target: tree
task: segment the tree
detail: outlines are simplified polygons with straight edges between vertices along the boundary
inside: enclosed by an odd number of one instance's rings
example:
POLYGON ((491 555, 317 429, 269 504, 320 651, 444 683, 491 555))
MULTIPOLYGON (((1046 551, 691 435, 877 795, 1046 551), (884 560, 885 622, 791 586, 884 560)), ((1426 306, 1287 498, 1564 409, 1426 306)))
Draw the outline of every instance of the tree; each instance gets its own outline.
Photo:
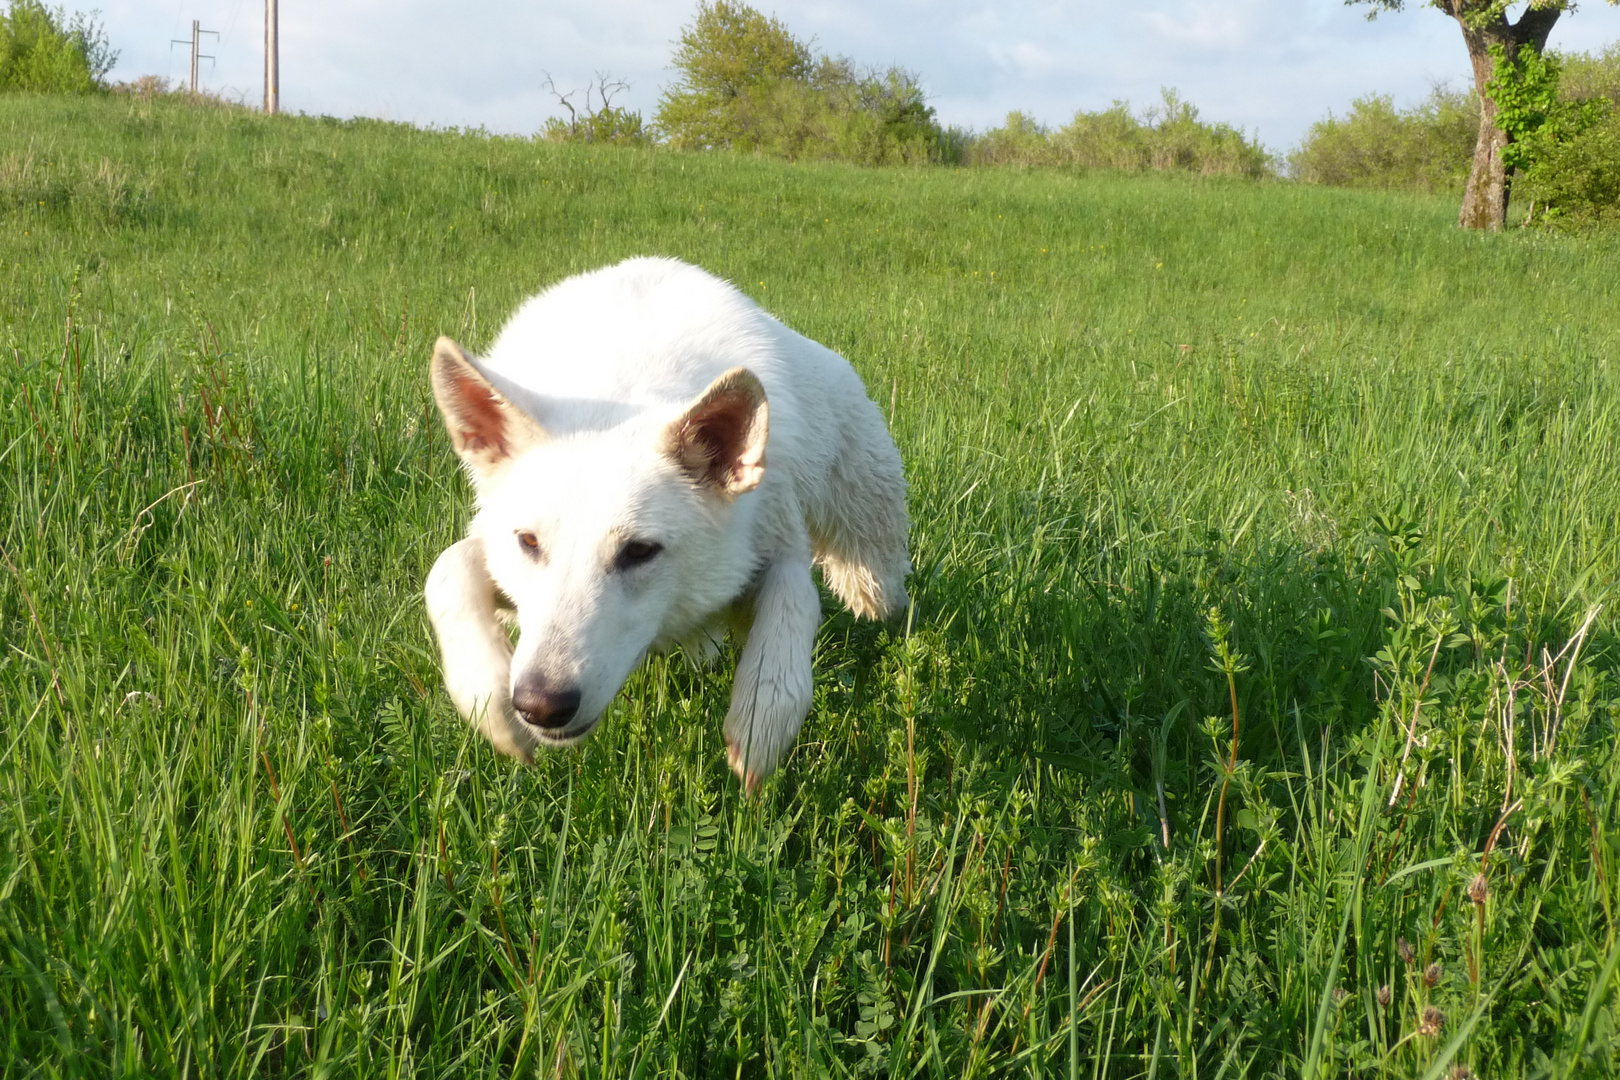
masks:
POLYGON ((658 122, 674 146, 695 149, 730 148, 743 137, 740 103, 762 87, 807 79, 814 65, 809 47, 795 38, 782 23, 743 4, 723 0, 701 3, 693 24, 682 31, 680 45, 673 58, 673 66, 682 73, 682 82, 664 93, 658 110, 658 122))
MULTIPOLYGON (((1510 187, 1509 163, 1503 155, 1513 138, 1498 124, 1498 108, 1490 87, 1498 68, 1491 49, 1498 48, 1509 64, 1516 62, 1521 48, 1541 56, 1551 31, 1562 13, 1575 7, 1574 0, 1531 0, 1515 22, 1510 20, 1508 10, 1513 0, 1425 0, 1454 19, 1462 29, 1481 106, 1479 130, 1459 218, 1462 228, 1499 230, 1506 221, 1510 187)), ((1372 5, 1374 17, 1379 10, 1398 11, 1404 8, 1407 0, 1345 0, 1372 5)))
POLYGON ((662 95, 656 119, 658 129, 674 148, 752 152, 795 160, 839 160, 872 165, 928 161, 941 153, 946 139, 915 75, 897 67, 882 71, 859 67, 848 59, 814 55, 809 45, 795 38, 780 21, 734 0, 702 2, 692 25, 684 30, 672 62, 683 78, 662 95))
POLYGON ((0 18, 0 90, 19 90, 41 92, 89 92, 100 87, 103 78, 116 62, 118 53, 111 49, 104 28, 91 16, 79 14, 70 19, 61 8, 52 9, 38 0, 12 0, 0 18))

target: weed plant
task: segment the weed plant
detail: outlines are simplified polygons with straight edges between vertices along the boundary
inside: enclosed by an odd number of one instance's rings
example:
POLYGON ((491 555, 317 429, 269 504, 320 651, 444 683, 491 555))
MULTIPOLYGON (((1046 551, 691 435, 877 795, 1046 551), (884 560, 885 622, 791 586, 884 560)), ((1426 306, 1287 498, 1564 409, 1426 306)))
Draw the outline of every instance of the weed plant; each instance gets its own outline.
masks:
POLYGON ((63 99, 0 99, 0 710, 0 1072, 7 1076, 1357 1076, 1604 1076, 1615 1070, 1617 799, 1620 333, 1612 239, 1457 232, 1449 199, 1177 176, 998 170, 882 170, 584 146, 191 107, 167 97, 63 99), (850 356, 890 420, 911 480, 915 608, 889 628, 830 613, 817 644, 817 702, 791 761, 750 801, 727 772, 720 733, 729 674, 659 657, 634 676, 591 743, 522 768, 496 755, 457 718, 443 691, 418 591, 428 566, 465 524, 470 498, 434 412, 424 369, 437 333, 484 348, 521 297, 569 273, 649 251, 687 258, 729 278, 793 326, 850 356))

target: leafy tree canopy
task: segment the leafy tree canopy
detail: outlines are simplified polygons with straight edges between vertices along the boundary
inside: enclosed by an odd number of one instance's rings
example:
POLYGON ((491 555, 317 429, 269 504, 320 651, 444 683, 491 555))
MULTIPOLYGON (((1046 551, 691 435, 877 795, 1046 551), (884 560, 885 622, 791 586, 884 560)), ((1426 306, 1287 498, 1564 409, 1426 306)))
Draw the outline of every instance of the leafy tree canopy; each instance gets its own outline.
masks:
POLYGON ((78 13, 70 18, 62 8, 50 8, 38 0, 12 0, 0 18, 0 90, 82 93, 97 89, 116 62, 118 53, 111 49, 104 29, 93 17, 78 13))
POLYGON ((761 83, 787 79, 805 79, 810 73, 814 62, 808 45, 796 39, 778 19, 765 16, 749 6, 727 0, 701 4, 693 24, 684 30, 672 63, 682 73, 683 82, 665 98, 682 98, 712 101, 735 98, 761 83))
POLYGON ((671 144, 679 148, 744 150, 792 159, 819 158, 874 164, 921 161, 937 157, 944 139, 916 77, 901 69, 864 70, 845 58, 817 57, 778 20, 734 0, 710 0, 701 4, 693 23, 683 32, 673 62, 683 77, 661 97, 656 125, 671 144))
MULTIPOLYGON (((1516 6, 1521 0, 1422 0, 1423 6, 1432 6, 1455 18, 1464 19, 1478 26, 1484 26, 1496 20, 1505 20, 1509 7, 1516 6)), ((1527 6, 1529 10, 1565 11, 1574 8, 1573 0, 1531 0, 1527 6)), ((1363 3, 1380 10, 1399 11, 1405 8, 1406 0, 1346 0, 1347 4, 1363 3)))

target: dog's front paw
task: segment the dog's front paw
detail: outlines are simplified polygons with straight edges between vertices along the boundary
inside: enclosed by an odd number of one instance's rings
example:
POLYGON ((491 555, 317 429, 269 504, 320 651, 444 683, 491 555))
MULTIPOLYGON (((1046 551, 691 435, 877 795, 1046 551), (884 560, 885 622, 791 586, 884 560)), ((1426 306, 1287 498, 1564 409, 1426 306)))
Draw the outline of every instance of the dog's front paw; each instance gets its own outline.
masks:
POLYGON ((776 769, 793 745, 810 706, 809 693, 781 703, 774 709, 749 710, 738 708, 735 698, 725 724, 728 763, 742 782, 745 792, 752 795, 776 769))
POLYGON ((747 769, 742 750, 735 741, 728 737, 727 742, 727 752, 728 764, 741 781, 745 794, 754 796, 768 773, 747 769))
POLYGON ((495 592, 484 562, 482 540, 470 536, 444 551, 430 572, 425 589, 426 604, 440 647, 446 689, 459 712, 501 752, 530 764, 536 737, 513 709, 509 684, 511 645, 497 612, 495 592))
POLYGON ((793 744, 813 701, 812 650, 820 615, 819 595, 811 578, 809 563, 786 560, 774 564, 764 573, 755 603, 754 618, 736 673, 725 728, 730 763, 751 793, 772 773, 793 744))

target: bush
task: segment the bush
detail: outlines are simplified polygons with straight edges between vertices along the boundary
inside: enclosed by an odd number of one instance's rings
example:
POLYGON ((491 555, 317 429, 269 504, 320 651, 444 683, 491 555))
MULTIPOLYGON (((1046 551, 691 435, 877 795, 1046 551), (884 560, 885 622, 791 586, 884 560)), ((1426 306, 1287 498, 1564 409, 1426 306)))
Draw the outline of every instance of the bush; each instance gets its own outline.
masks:
POLYGON ((565 94, 556 90, 554 83, 548 75, 545 85, 568 112, 568 119, 548 118, 542 127, 541 138, 556 142, 599 143, 645 147, 653 142, 653 133, 645 126, 640 113, 612 105, 612 96, 628 88, 628 83, 599 73, 595 85, 586 87, 583 112, 571 102, 577 90, 565 94), (600 105, 592 106, 593 95, 600 98, 600 105))
POLYGON ((1414 190, 1437 193, 1460 193, 1466 182, 1479 129, 1479 107, 1476 95, 1437 87, 1424 104, 1406 111, 1396 111, 1389 95, 1368 97, 1354 101, 1349 115, 1341 119, 1330 115, 1312 126, 1300 147, 1288 157, 1289 173, 1301 181, 1349 187, 1414 190))
POLYGON ((951 142, 938 125, 915 76, 897 67, 882 71, 860 68, 847 58, 814 57, 808 45, 796 39, 780 21, 732 0, 702 3, 692 26, 684 30, 673 62, 683 79, 662 95, 656 124, 673 147, 688 149, 721 149, 759 153, 791 160, 820 159, 880 164, 921 162, 945 157, 951 142))
POLYGON ((180 92, 180 84, 173 84, 165 77, 153 74, 145 74, 127 82, 112 83, 110 89, 113 94, 146 100, 161 98, 180 92))
POLYGON ((1273 163, 1268 151, 1233 127, 1200 121, 1196 108, 1167 88, 1160 104, 1135 116, 1125 101, 1101 112, 1079 112, 1067 126, 1052 132, 1021 112, 1010 113, 1003 126, 973 138, 966 148, 966 161, 979 165, 1035 165, 1136 171, 1177 170, 1206 174, 1237 175, 1257 178, 1273 174, 1273 163))
POLYGON ((1620 41, 1598 54, 1562 54, 1560 58, 1562 65, 1562 75, 1559 94, 1570 100, 1581 101, 1604 99, 1620 107, 1620 41))
POLYGON ((847 59, 822 57, 808 78, 775 80, 758 85, 736 98, 732 115, 741 123, 733 147, 791 160, 839 160, 868 165, 924 163, 936 157, 941 134, 916 80, 905 71, 860 72, 847 59))
POLYGON ((234 101, 217 93, 202 89, 191 91, 183 81, 175 80, 152 74, 145 74, 130 81, 114 83, 107 87, 111 94, 147 102, 162 99, 190 106, 228 110, 259 111, 239 100, 234 101))
POLYGON ((1526 221, 1566 228, 1620 225, 1620 110, 1610 107, 1603 117, 1572 140, 1550 146, 1538 153, 1514 188, 1515 198, 1527 202, 1526 221))
POLYGON ((971 137, 966 146, 964 155, 966 163, 976 165, 1056 165, 1061 163, 1059 155, 1051 140, 1050 130, 1019 110, 1008 114, 1002 126, 971 137))
POLYGON ((548 118, 540 134, 549 141, 596 143, 643 146, 651 143, 651 133, 645 126, 640 113, 614 106, 605 107, 574 115, 568 119, 548 118))
POLYGON ((1619 45, 1598 56, 1520 56, 1511 63, 1498 53, 1492 88, 1499 102, 1501 126, 1516 138, 1504 157, 1517 172, 1513 196, 1527 205, 1525 224, 1536 222, 1559 227, 1587 227, 1620 224, 1620 86, 1620 49, 1619 45))
POLYGON ((102 80, 116 62, 117 53, 111 49, 103 27, 91 17, 78 13, 70 19, 62 8, 51 9, 38 0, 12 0, 4 14, 0 14, 0 91, 10 90, 52 93, 86 93, 102 88, 102 80))

